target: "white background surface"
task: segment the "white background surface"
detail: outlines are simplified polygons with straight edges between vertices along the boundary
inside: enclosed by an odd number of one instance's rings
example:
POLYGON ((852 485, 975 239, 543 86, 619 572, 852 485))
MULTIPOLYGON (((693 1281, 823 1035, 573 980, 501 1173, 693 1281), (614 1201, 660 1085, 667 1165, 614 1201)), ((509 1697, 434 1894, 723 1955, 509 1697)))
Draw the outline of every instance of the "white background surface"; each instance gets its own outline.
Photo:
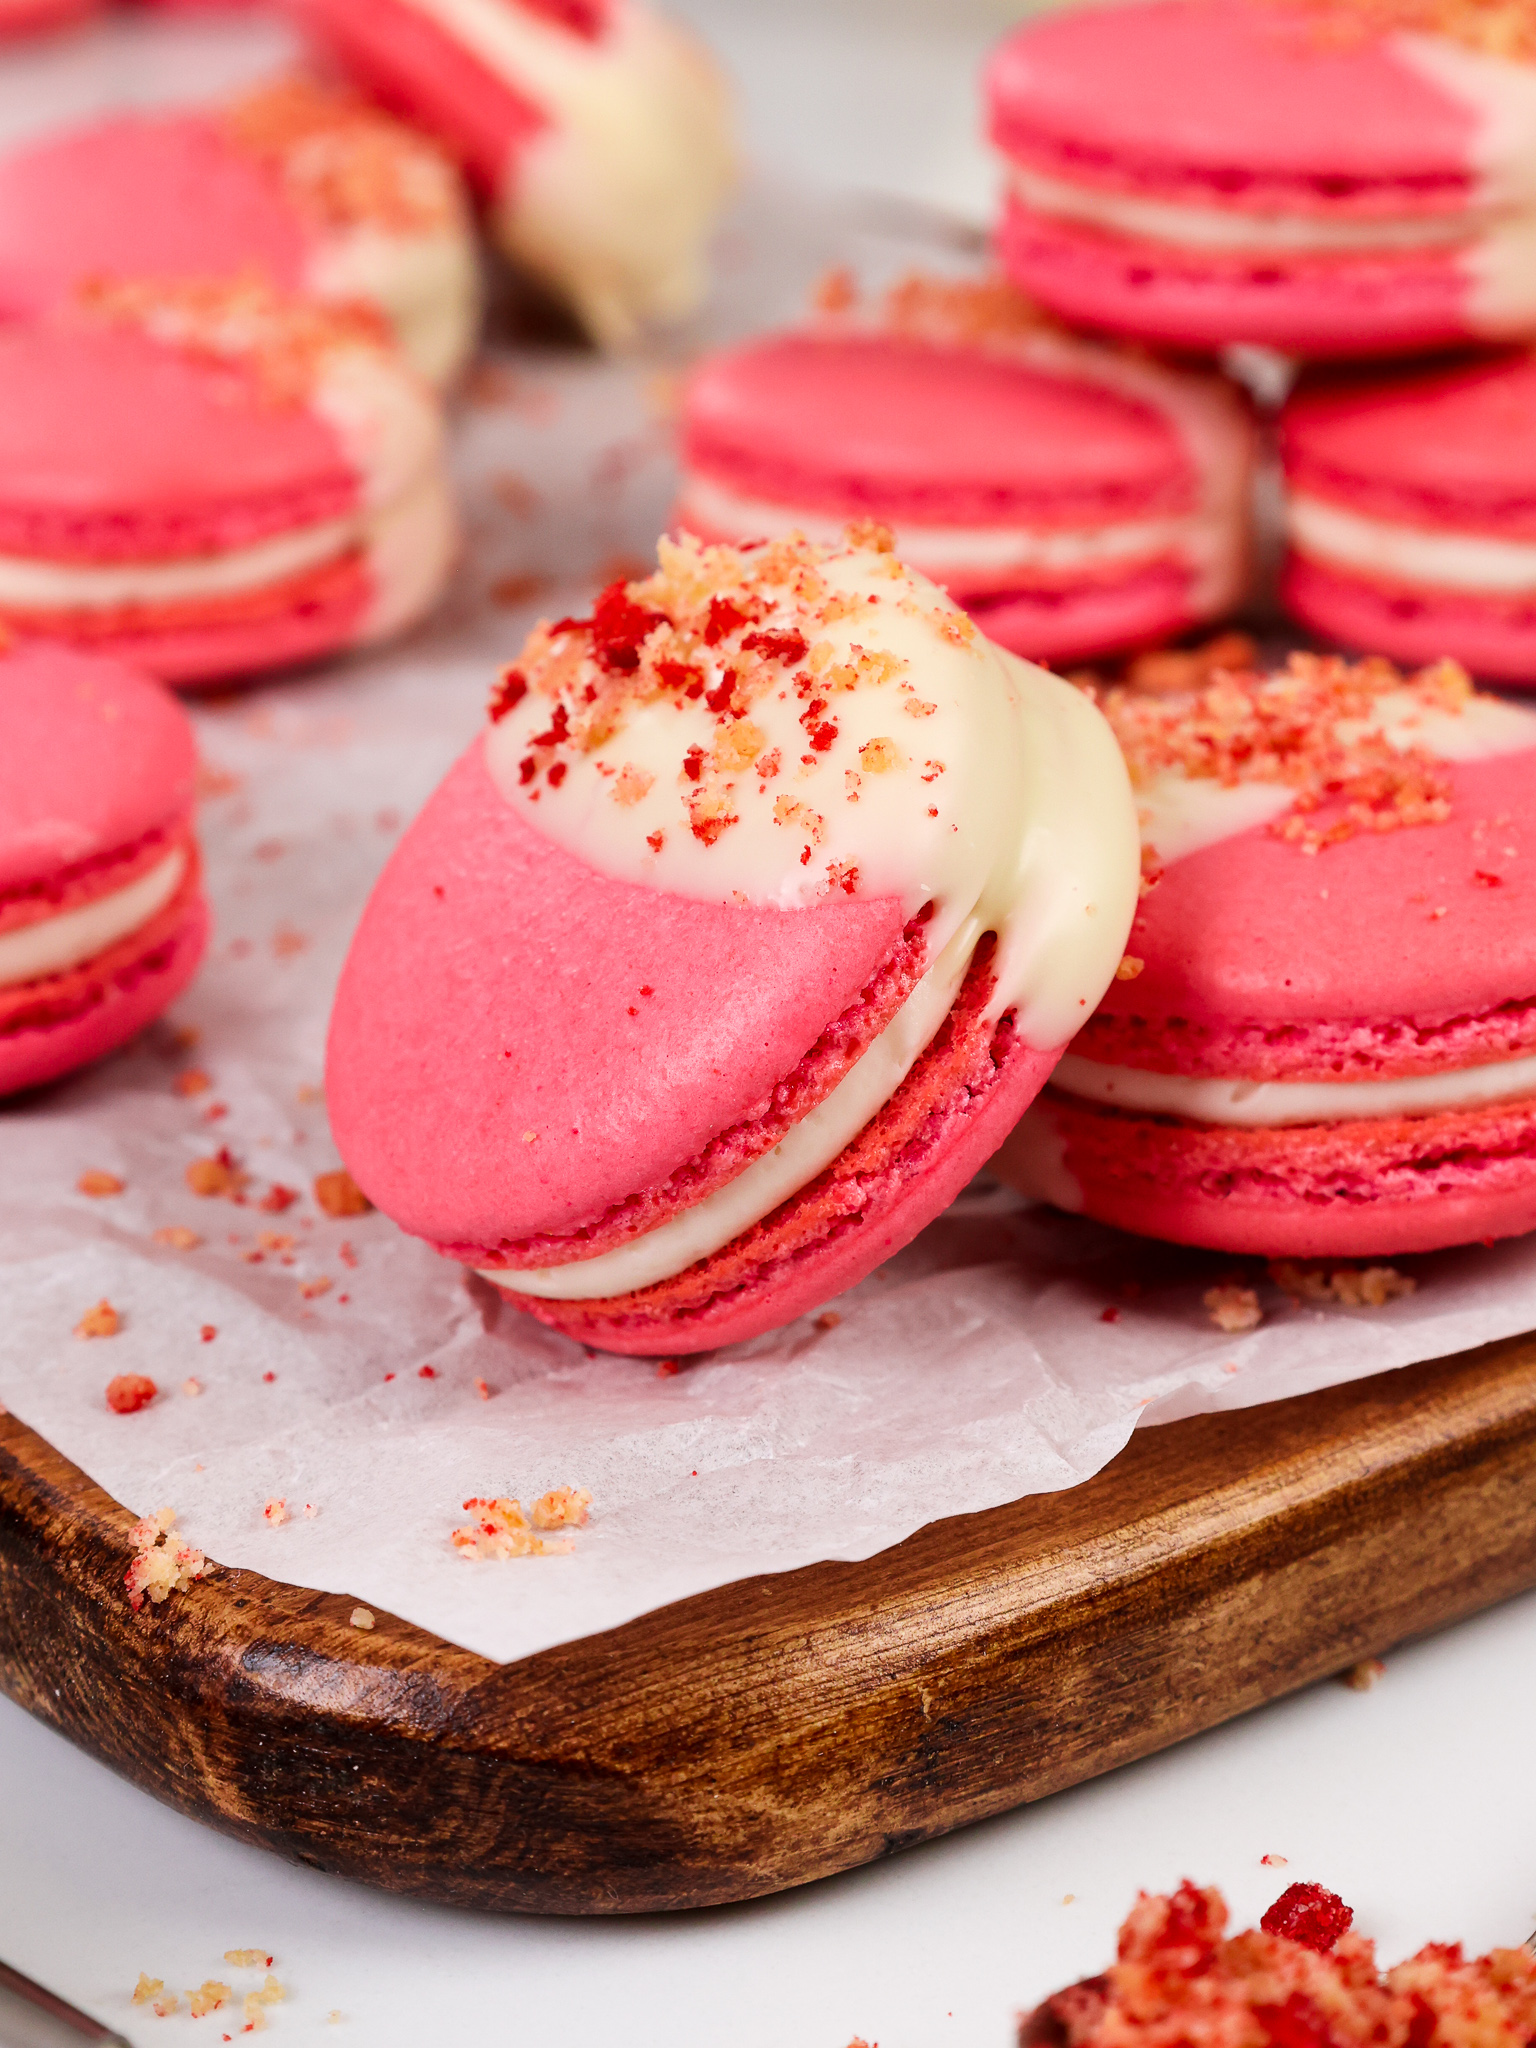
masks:
MULTIPOLYGON (((1527 1747, 1536 1679, 1536 1600, 1525 1600, 1392 1658, 1383 1684, 1366 1696, 1330 1684, 1114 1777, 866 1872, 748 1908, 624 1924, 476 1919, 375 1897, 228 1843, 159 1808, 0 1702, 0 1955, 111 2021, 137 2043, 218 2039, 217 2022, 136 2016, 126 1998, 141 1967, 182 1987, 220 1973, 228 1946, 269 1946, 292 1999, 272 2016, 272 2041, 345 2041, 381 2048, 542 2040, 747 2048, 843 2048, 855 2032, 885 2048, 1005 2048, 1016 2009, 1107 1960, 1115 1927, 1137 1886, 1219 1880, 1247 1920, 1294 1877, 1314 1877, 1342 1891, 1391 1960, 1432 1936, 1485 1945, 1524 1938, 1536 1915, 1536 1799, 1527 1747), (1262 1868, 1265 1852, 1288 1856, 1286 1869, 1262 1868)), ((985 212, 990 173, 972 132, 972 73, 1006 5, 764 4, 688 6, 743 79, 747 135, 759 160, 787 175, 985 212)))

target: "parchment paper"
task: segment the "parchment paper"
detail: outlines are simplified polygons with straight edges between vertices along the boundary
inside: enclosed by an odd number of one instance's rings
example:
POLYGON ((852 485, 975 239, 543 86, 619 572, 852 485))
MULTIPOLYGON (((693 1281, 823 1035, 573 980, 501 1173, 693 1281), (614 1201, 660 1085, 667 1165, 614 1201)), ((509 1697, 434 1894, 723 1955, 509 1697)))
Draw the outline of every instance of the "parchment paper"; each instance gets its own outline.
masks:
MULTIPOLYGON (((138 1514, 169 1506, 209 1557, 394 1612, 492 1659, 512 1660, 752 1573, 873 1555, 928 1522, 1079 1482, 1111 1459, 1137 1424, 1282 1398, 1536 1326, 1536 1242, 1400 1262, 1420 1291, 1378 1310, 1295 1304, 1259 1278, 1266 1320, 1245 1336, 1222 1335, 1201 1305, 1207 1286, 1258 1270, 1135 1242, 978 1184, 906 1252, 817 1320, 662 1374, 654 1363, 595 1356, 538 1328, 377 1214, 333 1222, 312 1201, 313 1175, 336 1164, 318 1091, 328 1004, 353 923, 397 835, 480 723, 488 684, 539 610, 570 610, 619 567, 645 560, 671 501, 667 403, 680 351, 794 312, 817 271, 841 256, 874 277, 935 247, 911 216, 798 199, 755 186, 722 239, 720 291, 704 319, 668 353, 614 366, 548 351, 488 358, 460 410, 456 441, 471 547, 452 597, 437 621, 400 650, 295 677, 195 711, 209 782, 201 821, 217 934, 203 973, 169 1020, 115 1059, 0 1112, 0 1399, 138 1514), (590 1489, 594 1515, 569 1556, 467 1562, 449 1542, 468 1495, 534 1496, 560 1483, 590 1489), (184 1168, 225 1145, 251 1176, 244 1205, 192 1195, 184 1168), (105 1384, 124 1371, 153 1377, 159 1397, 136 1416, 108 1412, 105 1384), (86 1341, 73 1327, 102 1298, 123 1317, 117 1336, 86 1341), (120 1176, 123 1193, 95 1199, 76 1191, 88 1170, 120 1176), (154 1242, 166 1227, 198 1233, 185 1251, 154 1242), (264 1207, 274 1185, 301 1192, 284 1210, 264 1207), (291 1519, 274 1527, 262 1511, 277 1496, 291 1519), (182 1094, 189 1069, 210 1085, 182 1094)), ((270 61, 271 42, 175 28, 165 71, 136 23, 126 75, 89 38, 35 66, 27 106, 44 102, 40 77, 78 113, 127 75, 144 99, 222 86, 270 61)), ((11 73, 0 84, 0 139, 23 119, 11 73)))

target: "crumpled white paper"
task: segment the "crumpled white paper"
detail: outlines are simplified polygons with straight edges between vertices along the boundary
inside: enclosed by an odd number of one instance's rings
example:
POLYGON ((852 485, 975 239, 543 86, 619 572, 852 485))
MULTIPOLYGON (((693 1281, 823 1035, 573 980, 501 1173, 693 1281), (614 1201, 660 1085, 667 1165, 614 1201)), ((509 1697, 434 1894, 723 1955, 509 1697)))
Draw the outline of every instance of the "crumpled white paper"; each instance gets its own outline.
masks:
MULTIPOLYGON (((496 1660, 512 1660, 751 1574, 874 1555, 930 1521, 1077 1484, 1113 1458, 1137 1423, 1284 1398, 1536 1326, 1536 1241, 1407 1261, 1420 1291, 1379 1310, 1295 1305, 1260 1280, 1266 1321, 1241 1337, 1214 1329, 1201 1296, 1233 1263, 1137 1242, 978 1184, 903 1254, 820 1317, 680 1368, 589 1354, 509 1310, 489 1287, 399 1233, 383 1216, 328 1220, 310 1195, 314 1174, 336 1165, 318 1092, 328 1005, 353 924, 397 835, 481 723, 486 690, 538 611, 578 607, 599 580, 648 557, 673 492, 666 405, 671 364, 528 354, 487 361, 460 412, 456 453, 471 538, 467 562, 441 617, 401 649, 284 681, 195 711, 208 771, 201 826, 217 932, 205 969, 169 1021, 102 1066, 0 1110, 0 1400, 137 1514, 173 1507, 187 1536, 220 1563, 355 1597, 496 1660), (469 1495, 534 1497, 556 1484, 589 1488, 595 1506, 570 1555, 481 1562, 461 1558, 449 1540, 469 1495), (184 1168, 224 1145, 251 1176, 243 1205, 193 1195, 184 1168), (154 1379, 158 1398, 131 1417, 106 1409, 106 1382, 129 1371, 154 1379), (117 1336, 87 1340, 71 1333, 103 1298, 122 1316, 117 1336), (91 1169, 121 1177, 122 1193, 91 1199, 76 1188, 91 1169), (197 1232, 189 1250, 155 1244, 156 1230, 197 1232), (265 1207, 274 1186, 301 1192, 286 1208, 265 1207)), ((911 216, 802 203, 749 192, 722 244, 722 287, 693 344, 792 315, 817 272, 841 256, 872 277, 916 256, 911 216)), ((53 108, 83 113, 126 76, 139 99, 223 88, 271 61, 267 32, 117 25, 0 78, 0 139, 53 108)))

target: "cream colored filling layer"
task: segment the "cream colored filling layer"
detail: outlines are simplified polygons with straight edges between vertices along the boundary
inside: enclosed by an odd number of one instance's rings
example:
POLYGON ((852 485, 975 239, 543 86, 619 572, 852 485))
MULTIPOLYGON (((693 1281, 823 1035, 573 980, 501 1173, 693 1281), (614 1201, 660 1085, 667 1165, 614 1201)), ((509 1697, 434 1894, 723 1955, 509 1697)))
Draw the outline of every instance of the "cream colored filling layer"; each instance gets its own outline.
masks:
POLYGON ((1497 218, 1491 209, 1377 219, 1334 219, 1315 215, 1248 212, 1237 208, 1202 207, 1079 185, 1015 165, 1010 173, 1017 198, 1030 210, 1055 218, 1076 221, 1137 239, 1208 251, 1313 254, 1406 250, 1465 245, 1488 231, 1497 218))
POLYGON ((173 897, 186 870, 187 854, 179 846, 126 886, 56 915, 0 934, 0 987, 13 987, 78 966, 149 922, 173 897))
POLYGON ((150 605, 238 596, 270 586, 340 558, 363 537, 363 521, 357 517, 345 517, 277 536, 254 545, 213 554, 167 560, 102 563, 70 563, 0 555, 0 608, 37 612, 109 610, 128 605, 150 605))
POLYGON ((481 1269, 484 1277, 516 1291, 547 1299, 584 1300, 621 1295, 674 1276, 731 1241, 809 1183, 838 1156, 895 1093, 950 1011, 981 933, 975 920, 968 920, 889 1024, 827 1097, 788 1131, 780 1143, 711 1195, 611 1252, 561 1266, 515 1271, 481 1269))
POLYGON ((434 388, 444 389, 456 379, 472 353, 479 324, 480 284, 473 243, 466 226, 446 227, 430 233, 400 234, 370 223, 328 233, 313 250, 308 267, 308 285, 315 295, 329 300, 355 299, 380 307, 390 322, 407 362, 434 388))
POLYGON ((1203 1123, 1240 1128, 1270 1128, 1351 1120, 1425 1115, 1510 1100, 1536 1092, 1536 1055, 1449 1071, 1365 1081, 1337 1082, 1316 1081, 1274 1082, 1160 1073, 1099 1063, 1068 1052, 1052 1075, 1052 1085, 1064 1093, 1100 1104, 1150 1114, 1174 1115, 1203 1123))
POLYGON ((1517 595, 1536 590, 1536 541, 1508 540, 1479 535, 1421 529, 1365 516, 1300 492, 1289 497, 1286 509, 1287 532, 1295 549, 1322 562, 1445 589, 1492 595, 1517 595))

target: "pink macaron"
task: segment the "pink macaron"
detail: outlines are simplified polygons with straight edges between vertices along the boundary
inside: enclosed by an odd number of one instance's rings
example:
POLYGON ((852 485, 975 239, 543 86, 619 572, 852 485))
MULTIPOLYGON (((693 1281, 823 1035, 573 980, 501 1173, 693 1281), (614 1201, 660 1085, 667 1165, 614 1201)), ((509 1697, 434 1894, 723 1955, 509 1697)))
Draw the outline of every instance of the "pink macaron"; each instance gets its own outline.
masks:
POLYGON ((205 946, 208 922, 192 820, 196 765, 194 738, 183 710, 160 685, 116 662, 57 646, 9 644, 0 656, 0 1095, 50 1080, 115 1050, 156 1017, 189 982, 205 946))
POLYGON ((15 634, 55 638, 128 659, 177 684, 212 684, 388 637, 421 616, 441 591, 453 558, 455 532, 438 406, 367 312, 285 299, 256 284, 191 286, 105 286, 49 322, 0 329, 0 620, 15 634))
POLYGON ((706 244, 734 171, 728 101, 723 82, 691 35, 632 0, 440 0, 290 0, 312 34, 365 88, 437 137, 462 163, 489 205, 493 232, 505 253, 565 302, 599 343, 625 343, 646 325, 691 313, 704 293, 706 244))
POLYGON ((1069 335, 1003 282, 951 283, 912 277, 896 288, 874 320, 845 311, 803 330, 768 335, 704 360, 683 398, 678 525, 706 539, 736 541, 797 531, 827 540, 850 518, 872 517, 892 527, 901 558, 946 588, 994 641, 1034 659, 1057 661, 1164 638, 1230 610, 1247 587, 1252 433, 1247 409, 1230 383, 1069 335))
POLYGON ((407 1230, 484 1273, 518 1308, 588 1343, 635 1354, 697 1351, 778 1327, 862 1278, 935 1216, 997 1147, 1113 974, 1135 905, 1138 853, 1129 784, 1110 729, 1083 693, 989 644, 960 610, 868 533, 832 546, 779 542, 742 550, 663 541, 659 574, 605 590, 588 617, 540 627, 494 695, 490 722, 403 840, 368 905, 339 984, 327 1059, 327 1102, 342 1157, 369 1197, 407 1230))
POLYGON ((1141 807, 1149 886, 1118 979, 997 1162, 1006 1179, 1061 1206, 1157 1238, 1264 1256, 1390 1255, 1521 1233, 1536 1227, 1536 714, 1475 691, 1451 662, 1406 676, 1381 659, 1350 666, 1335 657, 1297 656, 1278 676, 1220 675, 1198 696, 1109 695, 1104 705, 1126 751, 1141 807))
POLYGON ((115 115, 0 157, 0 316, 34 317, 66 300, 82 282, 105 279, 245 278, 255 273, 283 291, 375 305, 389 320, 408 359, 431 383, 446 384, 462 368, 473 346, 478 318, 477 260, 466 198, 454 166, 430 141, 347 94, 293 76, 206 111, 115 115))
POLYGON ((46 32, 81 22, 101 12, 104 0, 0 0, 0 40, 46 32))
POLYGON ((1021 27, 996 53, 987 76, 991 131, 1010 173, 998 252, 1019 284, 1069 319, 1123 333, 1206 349, 1243 341, 1309 356, 1364 355, 1536 331, 1536 13, 1523 6, 1435 6, 1412 0, 1112 0, 1110 4, 1051 10, 1021 27))
POLYGON ((1289 401, 1282 419, 1288 549, 1282 580, 1282 598, 1296 618, 1331 640, 1420 664, 1451 652, 1476 672, 1502 681, 1536 685, 1536 363, 1525 352, 1457 361, 1419 372, 1310 379, 1289 401))

